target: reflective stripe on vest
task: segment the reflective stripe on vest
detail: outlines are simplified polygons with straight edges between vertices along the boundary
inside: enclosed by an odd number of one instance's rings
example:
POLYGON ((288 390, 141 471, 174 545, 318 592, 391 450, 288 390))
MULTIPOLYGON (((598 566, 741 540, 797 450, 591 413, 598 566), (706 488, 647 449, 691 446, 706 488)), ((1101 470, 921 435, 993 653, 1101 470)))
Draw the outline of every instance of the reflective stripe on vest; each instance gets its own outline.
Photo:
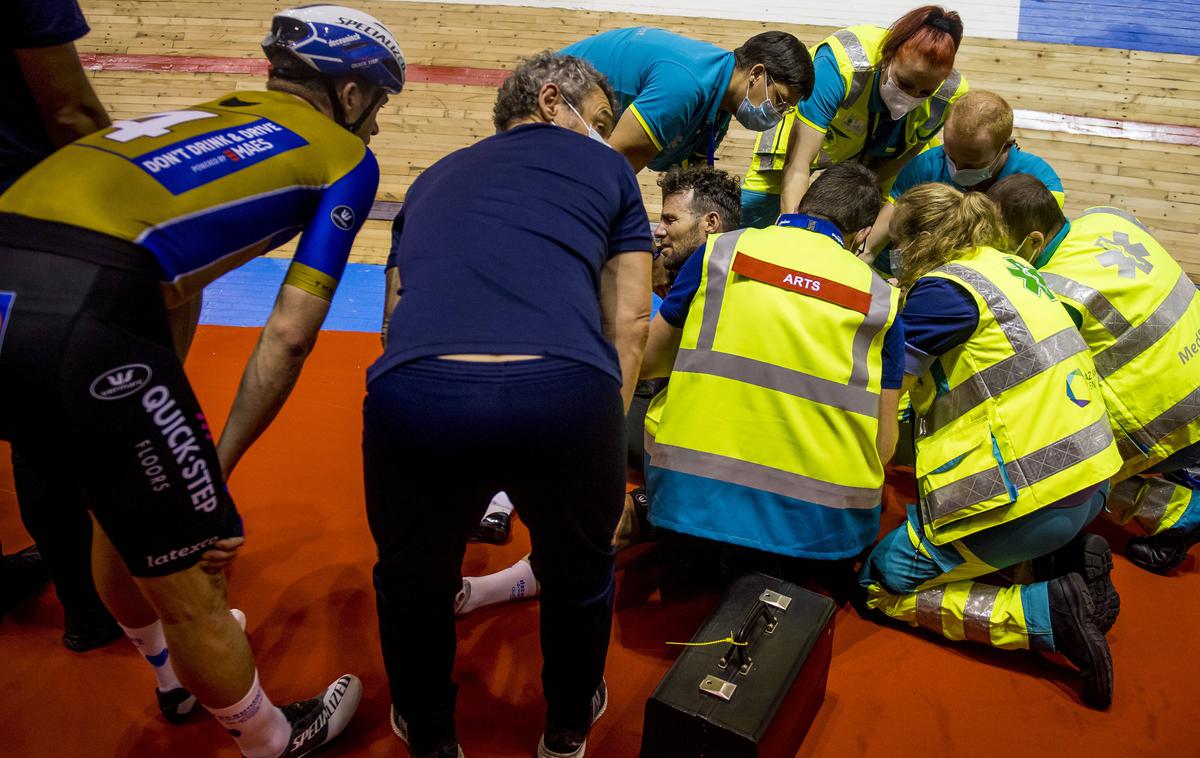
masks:
POLYGON ((1051 272, 1041 272, 1043 279, 1056 294, 1081 303, 1097 321, 1103 325, 1109 333, 1118 336, 1130 328, 1130 324, 1103 294, 1097 290, 1074 280, 1051 272))
POLYGON ((844 486, 816 479, 764 465, 706 452, 655 442, 652 457, 653 466, 682 473, 719 480, 794 499, 801 492, 805 499, 830 508, 870 509, 879 505, 881 489, 844 486))
POLYGON ((1002 473, 998 467, 984 471, 948 484, 928 493, 921 504, 928 520, 938 519, 995 497, 1005 494, 1007 487, 1004 476, 1019 490, 1048 478, 1104 451, 1113 441, 1109 421, 1106 417, 1077 432, 1020 458, 1006 463, 1002 473))
POLYGON ((866 52, 860 38, 845 28, 834 33, 833 37, 841 43, 854 69, 850 84, 840 106, 848 107, 855 102, 872 79, 874 66, 866 52))
POLYGON ((952 70, 950 74, 930 99, 930 115, 923 126, 926 135, 937 129, 942 122, 946 110, 950 102, 961 83, 961 74, 956 70, 952 70))
POLYGON ((921 436, 934 433, 987 400, 1078 354, 1087 352, 1087 344, 1074 328, 1065 329, 1037 342, 1009 298, 987 278, 975 270, 952 262, 939 269, 962 280, 978 292, 994 315, 1014 354, 984 369, 949 391, 935 397, 927 414, 917 421, 921 436))
POLYGON ((1185 272, 1180 277, 1171 292, 1145 322, 1134 328, 1128 329, 1118 337, 1115 343, 1094 357, 1097 369, 1102 378, 1111 375, 1153 345, 1171 330, 1189 309, 1198 291, 1185 272))
POLYGON ((840 409, 866 415, 875 415, 879 408, 879 396, 862 387, 842 384, 806 373, 740 356, 720 352, 680 349, 673 370, 719 376, 770 389, 840 409))
POLYGON ((773 170, 774 157, 778 151, 777 140, 785 119, 781 119, 776 124, 760 134, 756 141, 755 157, 758 161, 756 168, 759 172, 773 170))
POLYGON ((1097 206, 1086 209, 1078 218, 1082 218, 1090 215, 1099 213, 1115 215, 1122 218, 1138 227, 1148 234, 1152 234, 1148 228, 1133 214, 1123 209, 1105 206, 1097 206))

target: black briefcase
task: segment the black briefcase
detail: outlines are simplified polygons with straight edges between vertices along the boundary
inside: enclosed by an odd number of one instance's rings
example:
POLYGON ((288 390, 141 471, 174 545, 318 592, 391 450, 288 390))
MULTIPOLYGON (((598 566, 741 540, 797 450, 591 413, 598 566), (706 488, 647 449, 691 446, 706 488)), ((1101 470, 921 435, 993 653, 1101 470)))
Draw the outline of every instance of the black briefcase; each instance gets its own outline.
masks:
POLYGON ((646 703, 641 754, 643 758, 792 758, 801 744, 823 700, 832 651, 834 601, 778 579, 759 574, 747 574, 734 581, 715 610, 692 638, 692 642, 707 642, 730 637, 747 645, 723 644, 686 647, 646 703))

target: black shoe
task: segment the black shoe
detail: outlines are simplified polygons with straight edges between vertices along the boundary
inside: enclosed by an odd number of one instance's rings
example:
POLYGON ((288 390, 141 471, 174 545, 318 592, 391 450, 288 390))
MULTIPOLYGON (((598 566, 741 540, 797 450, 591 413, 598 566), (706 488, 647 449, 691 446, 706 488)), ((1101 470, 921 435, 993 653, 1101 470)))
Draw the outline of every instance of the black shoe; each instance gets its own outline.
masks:
MULTIPOLYGON (((187 721, 190 714, 194 712, 197 702, 196 698, 185 688, 181 686, 165 692, 161 691, 156 688, 155 693, 160 711, 167 722, 174 725, 178 725, 187 721)), ((240 609, 231 609, 230 612, 244 632, 246 624, 246 616, 240 609)), ((156 663, 148 658, 153 665, 161 666, 165 661, 168 654, 166 648, 160 654, 164 659, 156 663)))
POLYGON ((499 511, 484 516, 470 536, 470 541, 481 542, 500 545, 507 542, 510 538, 511 526, 511 514, 499 511))
POLYGON ((1087 705, 1100 709, 1106 709, 1111 705, 1113 694, 1113 673, 1111 653, 1104 636, 1092 621, 1093 605, 1086 583, 1080 575, 1073 573, 1052 580, 1047 584, 1051 623, 1056 649, 1080 670, 1083 682, 1082 699, 1087 705))
POLYGON ((21 602, 37 593, 50 579, 49 570, 35 544, 14 554, 0 557, 3 564, 0 568, 0 617, 5 615, 21 602))
MULTIPOLYGON (((456 740, 452 740, 443 744, 433 751, 424 754, 419 758, 464 758, 464 754, 456 740)), ((390 721, 393 731, 406 745, 410 745, 407 724, 393 705, 390 715, 390 721)))
POLYGON ((291 738, 287 747, 278 758, 298 758, 316 751, 337 737, 345 728, 353 716, 359 704, 362 693, 362 682, 354 675, 344 675, 335 680, 319 697, 293 703, 281 709, 292 727, 291 738))
POLYGON ((1200 540, 1200 527, 1183 533, 1166 533, 1154 536, 1133 537, 1127 542, 1126 555, 1130 561, 1141 568, 1159 574, 1167 574, 1174 570, 1186 559, 1189 549, 1200 540))
POLYGON ((110 644, 123 636, 123 631, 112 616, 103 608, 86 613, 80 614, 68 614, 62 639, 63 645, 70 650, 81 653, 110 644))
POLYGON ((548 725, 538 746, 537 758, 582 758, 585 754, 587 736, 591 726, 602 716, 607 707, 607 688, 603 677, 592 699, 592 716, 590 728, 582 732, 554 729, 548 725))
POLYGON ((1111 580, 1113 564, 1112 552, 1106 540, 1098 534, 1080 534, 1065 546, 1048 555, 1034 560, 1034 575, 1041 582, 1076 572, 1085 580, 1095 608, 1093 622, 1101 632, 1105 633, 1111 629, 1120 611, 1120 596, 1111 580))
POLYGON ((155 689, 156 697, 160 711, 167 722, 174 725, 183 724, 194 710, 197 704, 196 698, 185 687, 177 687, 166 692, 155 689))

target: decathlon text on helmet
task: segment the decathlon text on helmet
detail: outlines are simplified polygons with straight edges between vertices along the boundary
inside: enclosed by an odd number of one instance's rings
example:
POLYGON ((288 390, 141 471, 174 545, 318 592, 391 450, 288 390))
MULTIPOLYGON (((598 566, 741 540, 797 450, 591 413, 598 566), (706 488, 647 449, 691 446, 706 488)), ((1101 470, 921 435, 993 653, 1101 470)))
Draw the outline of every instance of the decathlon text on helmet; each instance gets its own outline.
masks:
POLYGON ((329 5, 310 5, 282 11, 273 18, 270 32, 263 41, 262 46, 277 75, 286 79, 320 78, 325 82, 335 114, 335 120, 353 131, 362 123, 362 118, 353 125, 346 125, 340 102, 331 83, 341 77, 356 77, 382 89, 385 93, 398 94, 403 89, 406 69, 403 54, 394 37, 385 25, 367 13, 343 6, 329 5))

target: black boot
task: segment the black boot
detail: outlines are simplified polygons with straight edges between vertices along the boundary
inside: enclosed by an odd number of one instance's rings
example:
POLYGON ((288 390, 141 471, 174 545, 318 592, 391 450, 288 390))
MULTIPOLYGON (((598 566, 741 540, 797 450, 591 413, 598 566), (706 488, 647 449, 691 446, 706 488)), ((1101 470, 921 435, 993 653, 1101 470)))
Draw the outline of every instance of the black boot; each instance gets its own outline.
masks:
POLYGON ((1079 669, 1083 681, 1082 698, 1087 705, 1100 709, 1106 709, 1111 705, 1113 693, 1113 672, 1111 654, 1104 636, 1092 621, 1093 605, 1086 583, 1080 575, 1073 573, 1052 580, 1047 584, 1051 623, 1056 649, 1079 669))
POLYGON ((1078 573, 1085 580, 1095 608, 1093 623, 1105 634, 1114 624, 1120 609, 1120 597, 1111 580, 1113 564, 1112 552, 1106 540, 1098 534, 1080 534, 1064 547, 1033 561, 1034 576, 1039 581, 1046 581, 1072 573, 1078 573))
POLYGON ((35 544, 14 554, 0 557, 0 619, 19 603, 37 593, 49 581, 49 570, 35 544))
POLYGON ((108 645, 124 636, 124 632, 107 610, 101 607, 84 613, 67 612, 62 644, 74 652, 84 652, 108 645))
POLYGON ((1200 527, 1180 533, 1168 533, 1152 536, 1132 537, 1127 544, 1126 555, 1132 563, 1148 571, 1165 575, 1177 568, 1186 558, 1191 547, 1200 541, 1200 527))

